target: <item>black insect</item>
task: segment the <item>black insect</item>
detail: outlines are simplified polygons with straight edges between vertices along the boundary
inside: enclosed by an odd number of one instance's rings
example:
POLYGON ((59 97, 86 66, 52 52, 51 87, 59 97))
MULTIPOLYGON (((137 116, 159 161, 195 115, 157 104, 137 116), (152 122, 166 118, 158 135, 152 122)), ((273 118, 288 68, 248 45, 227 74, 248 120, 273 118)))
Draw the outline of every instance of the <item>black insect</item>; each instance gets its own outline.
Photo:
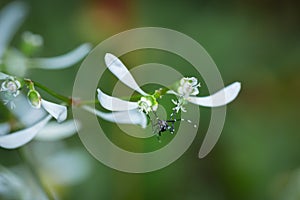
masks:
MULTIPOLYGON (((175 119, 173 118, 176 113, 175 111, 175 109, 171 115, 169 120, 163 120, 159 119, 159 118, 156 112, 154 110, 153 112, 155 119, 151 121, 153 133, 157 134, 158 138, 159 142, 160 140, 160 136, 161 136, 163 132, 169 131, 172 134, 174 134, 175 130, 175 122, 180 121, 185 121, 185 119, 175 119)), ((187 120, 188 123, 192 123, 191 120, 187 120)), ((195 128, 198 126, 194 125, 195 128)))

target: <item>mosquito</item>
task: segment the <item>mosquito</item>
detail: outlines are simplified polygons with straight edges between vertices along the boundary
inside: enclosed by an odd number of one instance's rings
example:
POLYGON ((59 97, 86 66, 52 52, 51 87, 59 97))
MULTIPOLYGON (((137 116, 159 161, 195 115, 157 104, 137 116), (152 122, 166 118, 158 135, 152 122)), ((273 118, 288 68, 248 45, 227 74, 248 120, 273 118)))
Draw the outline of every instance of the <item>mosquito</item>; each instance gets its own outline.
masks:
MULTIPOLYGON (((178 119, 174 119, 175 114, 176 116, 176 112, 174 109, 170 116, 170 119, 168 120, 164 120, 160 119, 155 111, 153 111, 155 118, 154 120, 149 117, 151 121, 153 133, 157 134, 157 139, 158 137, 159 142, 161 142, 160 137, 161 136, 163 132, 169 131, 172 134, 174 134, 175 130, 175 122, 182 121, 186 121, 191 124, 192 124, 192 121, 190 120, 186 120, 182 118, 178 119)), ((197 128, 197 125, 193 124, 194 128, 197 128)))

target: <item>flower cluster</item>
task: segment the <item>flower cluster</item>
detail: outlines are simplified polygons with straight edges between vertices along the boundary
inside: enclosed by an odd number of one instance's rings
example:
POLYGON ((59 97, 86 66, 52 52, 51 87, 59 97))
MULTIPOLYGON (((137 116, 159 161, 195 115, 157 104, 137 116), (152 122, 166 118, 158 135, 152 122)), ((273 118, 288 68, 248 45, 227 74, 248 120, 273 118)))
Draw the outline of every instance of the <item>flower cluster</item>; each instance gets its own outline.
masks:
MULTIPOLYGON (((109 121, 118 123, 139 124, 145 129, 147 122, 143 119, 146 119, 145 115, 149 115, 152 111, 156 115, 155 111, 158 109, 158 99, 162 98, 163 95, 170 94, 174 95, 178 98, 172 101, 176 106, 172 109, 177 113, 180 111, 186 112, 185 105, 188 103, 192 103, 200 106, 213 107, 223 106, 234 100, 237 96, 241 88, 241 84, 238 82, 233 83, 228 86, 209 96, 203 97, 198 97, 200 84, 195 77, 185 77, 183 78, 171 88, 175 88, 175 90, 160 90, 152 95, 145 92, 140 88, 124 64, 115 56, 107 52, 104 59, 108 68, 118 79, 126 85, 139 93, 140 93, 140 100, 136 102, 128 101, 107 95, 97 88, 98 95, 98 99, 102 107, 113 112, 109 113, 104 113, 99 111, 93 111, 99 115, 98 116, 108 120, 109 121), (122 113, 126 113, 127 118, 135 120, 125 120, 120 117, 125 117, 122 113), (116 116, 107 118, 107 115, 116 116), (138 112, 140 113, 138 118, 136 117, 138 112), (118 117, 116 114, 118 111, 118 117)), ((90 108, 86 110, 92 111, 94 110, 90 108)))
POLYGON ((76 130, 73 120, 69 121, 65 121, 67 117, 67 106, 58 104, 45 100, 36 89, 33 81, 23 78, 29 69, 36 68, 51 70, 67 68, 78 62, 87 55, 91 49, 91 44, 83 44, 66 54, 50 58, 35 57, 35 55, 43 44, 43 38, 39 35, 27 31, 22 34, 22 41, 19 49, 10 47, 9 44, 18 28, 24 20, 27 13, 27 6, 22 2, 13 2, 4 7, 0 12, 0 28, 1 32, 0 37, 0 97, 9 110, 22 125, 22 127, 16 127, 8 122, 0 123, 0 147, 11 149, 19 147, 29 142, 34 138, 54 140, 63 138, 73 134, 76 130), (53 129, 53 122, 48 122, 54 117, 59 124, 53 129), (47 132, 49 124, 52 128, 51 133, 47 132), (27 90, 26 97, 22 90, 27 90))

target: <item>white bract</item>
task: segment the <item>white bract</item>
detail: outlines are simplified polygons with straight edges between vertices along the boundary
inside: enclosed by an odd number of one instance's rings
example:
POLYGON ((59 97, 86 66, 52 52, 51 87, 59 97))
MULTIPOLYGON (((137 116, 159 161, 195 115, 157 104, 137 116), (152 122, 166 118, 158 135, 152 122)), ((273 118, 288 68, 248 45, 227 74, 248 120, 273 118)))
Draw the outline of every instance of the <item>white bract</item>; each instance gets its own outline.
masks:
POLYGON ((91 107, 86 105, 81 107, 83 108, 83 109, 98 116, 103 119, 110 122, 122 124, 129 124, 140 125, 142 128, 146 128, 147 124, 147 118, 145 114, 141 112, 140 112, 136 109, 125 111, 119 111, 108 113, 102 112, 91 107))
MULTIPOLYGON (((140 93, 142 96, 139 101, 135 102, 123 100, 115 97, 112 97, 104 93, 99 89, 97 89, 98 95, 98 99, 101 105, 106 109, 112 111, 119 111, 117 112, 112 112, 113 119, 108 121, 113 121, 117 123, 123 123, 125 122, 129 124, 140 124, 145 129, 147 122, 145 114, 142 112, 148 113, 157 109, 158 104, 154 96, 148 94, 141 89, 138 85, 134 79, 131 74, 122 62, 115 56, 109 53, 105 54, 105 62, 109 70, 122 82, 129 87, 140 93)), ((98 114, 101 118, 107 119, 107 113, 98 114)))
MULTIPOLYGON (((9 149, 17 148, 31 141, 46 125, 50 120, 53 116, 59 123, 65 120, 67 116, 67 108, 64 106, 53 103, 42 99, 42 108, 49 114, 45 115, 41 115, 37 121, 32 124, 31 125, 30 121, 26 122, 26 120, 24 125, 30 124, 24 129, 11 133, 0 134, 0 147, 6 148, 9 149)), ((35 116, 30 116, 31 112, 26 112, 26 117, 29 118, 34 118, 31 120, 35 120, 35 116)), ((18 114, 19 116, 22 112, 23 111, 19 110, 18 114)), ((28 104, 26 99, 22 99, 27 103, 28 104)), ((19 108, 17 109, 23 109, 23 107, 19 108)))
POLYGON ((172 102, 176 105, 175 109, 177 110, 182 109, 182 106, 188 102, 201 106, 208 107, 216 107, 223 106, 233 101, 237 96, 240 91, 241 87, 241 83, 239 82, 235 82, 224 88, 209 96, 203 97, 196 97, 196 96, 199 92, 198 88, 200 85, 197 80, 196 78, 192 77, 190 78, 182 78, 180 81, 180 85, 177 90, 177 92, 170 90, 166 93, 173 94, 175 94, 178 98, 178 102, 174 101, 172 102))

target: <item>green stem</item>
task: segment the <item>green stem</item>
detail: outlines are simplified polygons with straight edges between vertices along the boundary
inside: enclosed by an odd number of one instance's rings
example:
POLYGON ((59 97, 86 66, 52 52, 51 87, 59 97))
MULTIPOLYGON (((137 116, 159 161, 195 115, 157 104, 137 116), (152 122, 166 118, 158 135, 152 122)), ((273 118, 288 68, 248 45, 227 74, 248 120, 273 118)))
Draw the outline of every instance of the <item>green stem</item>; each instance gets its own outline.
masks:
POLYGON ((23 146, 17 150, 21 159, 22 159, 27 167, 30 171, 30 172, 33 176, 37 183, 40 187, 44 193, 48 198, 50 200, 55 200, 55 199, 51 193, 47 188, 43 182, 40 176, 38 171, 30 160, 29 158, 28 160, 27 152, 26 152, 27 150, 25 146, 23 146))
POLYGON ((68 104, 69 105, 71 105, 72 101, 71 99, 67 97, 57 93, 43 85, 37 82, 34 82, 34 85, 43 90, 54 97, 55 97, 60 100, 68 104))
MULTIPOLYGON (((25 83, 26 81, 28 85, 30 85, 34 83, 35 86, 41 89, 49 94, 54 97, 62 101, 68 105, 70 106, 74 103, 73 102, 72 98, 67 97, 63 95, 59 94, 54 91, 43 85, 38 82, 34 81, 34 82, 28 79, 25 79, 25 83)), ((159 89, 154 92, 153 96, 157 99, 161 98, 162 96, 166 94, 166 93, 169 89, 168 87, 164 87, 159 89)), ((99 101, 97 100, 79 100, 78 104, 76 104, 74 105, 80 106, 88 104, 92 104, 99 103, 99 101)), ((133 101, 138 101, 143 96, 139 94, 138 95, 134 95, 130 97, 130 100, 133 101)), ((124 97, 120 99, 129 99, 124 97)))

